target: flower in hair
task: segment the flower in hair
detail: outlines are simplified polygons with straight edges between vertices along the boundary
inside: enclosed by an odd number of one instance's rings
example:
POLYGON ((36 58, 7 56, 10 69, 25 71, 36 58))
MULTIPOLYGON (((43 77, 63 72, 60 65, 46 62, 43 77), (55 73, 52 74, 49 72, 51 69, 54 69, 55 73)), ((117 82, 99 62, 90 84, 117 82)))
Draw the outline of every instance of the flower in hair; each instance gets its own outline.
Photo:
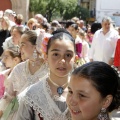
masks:
POLYGON ((45 55, 47 51, 47 47, 49 39, 48 37, 44 37, 43 41, 42 42, 42 51, 45 55))

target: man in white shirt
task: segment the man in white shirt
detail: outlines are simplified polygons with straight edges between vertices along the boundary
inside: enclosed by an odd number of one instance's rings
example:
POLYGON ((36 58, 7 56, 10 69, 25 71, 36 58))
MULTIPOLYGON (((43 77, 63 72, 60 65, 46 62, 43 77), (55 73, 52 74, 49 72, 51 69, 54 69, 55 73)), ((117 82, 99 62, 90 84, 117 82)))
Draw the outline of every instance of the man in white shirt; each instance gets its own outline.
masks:
POLYGON ((116 45, 118 38, 118 32, 111 27, 111 23, 112 21, 109 17, 105 17, 104 19, 103 17, 102 23, 102 27, 101 29, 96 31, 93 37, 92 45, 91 46, 89 55, 90 61, 102 61, 106 63, 111 65, 113 61, 114 52, 116 47, 116 45))

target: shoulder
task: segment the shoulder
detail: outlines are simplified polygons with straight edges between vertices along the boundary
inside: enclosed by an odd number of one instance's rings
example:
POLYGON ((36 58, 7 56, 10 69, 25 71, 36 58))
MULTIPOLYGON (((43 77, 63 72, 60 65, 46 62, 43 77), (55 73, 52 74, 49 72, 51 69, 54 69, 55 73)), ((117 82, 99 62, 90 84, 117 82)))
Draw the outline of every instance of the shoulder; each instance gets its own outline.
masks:
POLYGON ((37 83, 33 84, 29 87, 28 92, 35 92, 36 94, 36 91, 40 90, 42 87, 43 89, 43 87, 46 83, 46 81, 47 75, 45 76, 38 81, 37 83))
POLYGON ((15 69, 23 68, 27 63, 27 61, 23 61, 25 62, 22 62, 16 65, 14 68, 15 69))
POLYGON ((24 71, 26 63, 27 65, 26 61, 24 62, 22 62, 16 65, 13 69, 11 73, 13 74, 14 73, 19 73, 20 76, 24 71))

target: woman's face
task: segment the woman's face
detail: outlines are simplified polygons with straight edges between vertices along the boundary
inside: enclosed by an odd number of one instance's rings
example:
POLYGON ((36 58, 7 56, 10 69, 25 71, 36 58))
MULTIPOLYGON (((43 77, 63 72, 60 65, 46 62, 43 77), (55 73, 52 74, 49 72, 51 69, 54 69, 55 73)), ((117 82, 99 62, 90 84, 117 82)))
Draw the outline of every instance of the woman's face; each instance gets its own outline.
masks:
POLYGON ((20 41, 21 35, 17 30, 18 29, 13 29, 12 35, 13 39, 13 43, 16 45, 18 45, 20 41))
POLYGON ((21 56, 24 56, 24 59, 29 59, 33 58, 33 52, 35 49, 35 45, 32 45, 30 41, 28 39, 28 35, 24 34, 21 36, 20 43, 20 48, 21 56))
POLYGON ((5 20, 3 19, 2 18, 1 25, 3 29, 7 29, 7 24, 5 20))
POLYGON ((62 77, 66 76, 71 71, 73 67, 75 55, 74 46, 72 42, 73 41, 67 40, 56 40, 52 42, 50 48, 49 48, 47 57, 49 66, 51 73, 57 76, 62 77))
POLYGON ((2 58, 2 62, 3 62, 6 68, 12 68, 14 65, 14 59, 10 54, 8 51, 4 51, 2 58))
POLYGON ((69 90, 67 97, 67 104, 71 114, 72 118, 72 120, 97 120, 98 115, 100 112, 101 108, 102 108, 104 103, 104 99, 102 98, 100 94, 92 84, 90 81, 85 78, 80 77, 72 75, 70 82, 68 86, 68 92, 69 90))

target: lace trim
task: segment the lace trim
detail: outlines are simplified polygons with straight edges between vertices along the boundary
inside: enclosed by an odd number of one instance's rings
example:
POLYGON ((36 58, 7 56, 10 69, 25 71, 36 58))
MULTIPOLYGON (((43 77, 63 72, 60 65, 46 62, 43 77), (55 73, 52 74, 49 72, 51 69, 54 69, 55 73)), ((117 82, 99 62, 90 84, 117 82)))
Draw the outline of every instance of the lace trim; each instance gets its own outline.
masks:
POLYGON ((68 109, 64 110, 66 111, 62 113, 57 107, 55 103, 51 98, 50 94, 51 96, 51 91, 49 86, 47 82, 46 83, 46 78, 45 78, 38 83, 32 86, 27 92, 23 100, 25 101, 25 103, 30 105, 37 113, 38 115, 40 112, 40 117, 43 117, 44 119, 45 120, 70 120, 70 115, 68 113, 68 109), (44 104, 43 102, 44 100, 44 104), (37 90, 39 91, 36 91, 37 90))
POLYGON ((24 90, 24 89, 30 85, 35 83, 35 82, 39 81, 39 79, 46 75, 47 71, 48 71, 46 66, 44 63, 40 68, 40 69, 36 71, 34 75, 29 74, 28 65, 28 61, 25 62, 20 65, 22 66, 17 67, 13 74, 11 78, 11 80, 13 80, 14 91, 18 91, 18 93, 19 93, 24 90))

